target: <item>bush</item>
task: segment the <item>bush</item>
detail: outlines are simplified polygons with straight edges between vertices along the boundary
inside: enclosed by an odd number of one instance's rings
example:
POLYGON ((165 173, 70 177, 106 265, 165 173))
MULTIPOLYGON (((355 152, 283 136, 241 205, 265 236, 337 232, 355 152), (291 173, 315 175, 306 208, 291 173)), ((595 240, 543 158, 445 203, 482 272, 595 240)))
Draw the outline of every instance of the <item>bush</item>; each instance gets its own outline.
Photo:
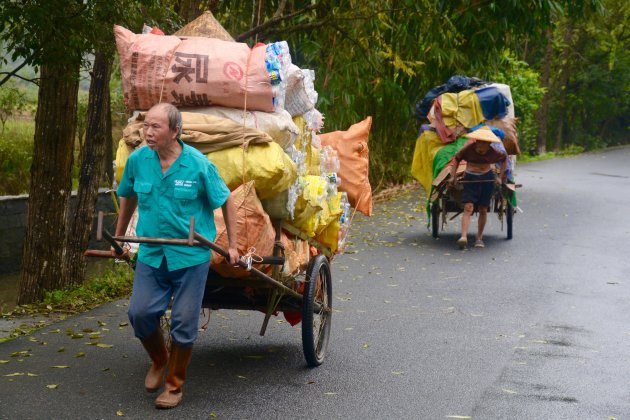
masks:
POLYGON ((33 121, 25 120, 13 120, 11 119, 7 121, 4 133, 0 137, 0 195, 15 195, 28 193, 30 181, 30 170, 33 152, 33 142, 35 125, 33 121))
POLYGON ((541 87, 539 82, 540 76, 535 70, 531 69, 527 63, 517 59, 507 50, 501 58, 500 71, 491 78, 497 82, 506 84, 510 86, 515 107, 515 114, 520 120, 518 127, 521 150, 526 151, 536 148, 536 140, 538 132, 538 125, 535 116, 535 114, 545 93, 545 89, 541 87))

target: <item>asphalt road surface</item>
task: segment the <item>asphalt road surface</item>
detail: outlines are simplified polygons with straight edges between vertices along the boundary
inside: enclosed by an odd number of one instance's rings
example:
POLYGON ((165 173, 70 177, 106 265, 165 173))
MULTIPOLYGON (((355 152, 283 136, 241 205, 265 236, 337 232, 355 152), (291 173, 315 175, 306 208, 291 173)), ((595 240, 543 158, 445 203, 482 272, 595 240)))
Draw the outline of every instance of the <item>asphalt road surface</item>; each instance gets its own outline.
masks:
POLYGON ((282 317, 273 318, 265 337, 257 336, 263 315, 254 311, 213 311, 206 332, 201 333, 195 348, 181 406, 168 412, 153 409, 154 396, 142 389, 148 360, 126 321, 126 300, 115 302, 0 345, 0 419, 97 419, 101 418, 268 419, 630 419, 630 291, 628 251, 630 240, 630 147, 603 152, 517 166, 519 211, 514 219, 514 240, 507 241, 495 214, 489 215, 485 249, 456 250, 459 219, 452 220, 438 239, 433 239, 426 227, 423 197, 419 189, 375 207, 374 218, 355 217, 350 252, 333 261, 334 314, 328 355, 322 367, 311 369, 304 362, 299 325, 291 328, 282 317))

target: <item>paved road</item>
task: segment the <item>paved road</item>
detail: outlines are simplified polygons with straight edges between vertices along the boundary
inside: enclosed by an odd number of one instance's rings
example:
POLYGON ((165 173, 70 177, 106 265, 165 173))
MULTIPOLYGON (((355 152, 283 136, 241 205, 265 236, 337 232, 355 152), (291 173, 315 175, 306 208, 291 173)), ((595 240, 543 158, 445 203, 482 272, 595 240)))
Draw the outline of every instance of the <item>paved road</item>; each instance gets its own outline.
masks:
POLYGON ((418 190, 376 207, 376 217, 355 219, 351 252, 336 259, 333 265, 335 311, 328 358, 320 368, 308 369, 303 360, 299 327, 291 327, 279 318, 273 320, 265 338, 257 335, 263 315, 254 312, 220 311, 212 314, 208 331, 201 334, 196 346, 182 406, 171 412, 154 410, 153 397, 142 390, 147 360, 126 321, 126 299, 0 345, 0 417, 9 419, 114 418, 160 419, 165 418, 286 419, 290 418, 395 419, 630 419, 630 291, 628 253, 630 193, 630 147, 600 153, 518 166, 517 177, 524 186, 519 192, 520 213, 515 218, 513 241, 507 241, 494 215, 490 216, 485 249, 455 250, 459 220, 453 221, 436 241, 430 236, 422 209, 424 203, 418 190), (68 333, 85 331, 83 337, 73 339, 68 333), (90 331, 98 333, 100 338, 89 340, 90 331), (95 341, 112 347, 90 346, 95 341))

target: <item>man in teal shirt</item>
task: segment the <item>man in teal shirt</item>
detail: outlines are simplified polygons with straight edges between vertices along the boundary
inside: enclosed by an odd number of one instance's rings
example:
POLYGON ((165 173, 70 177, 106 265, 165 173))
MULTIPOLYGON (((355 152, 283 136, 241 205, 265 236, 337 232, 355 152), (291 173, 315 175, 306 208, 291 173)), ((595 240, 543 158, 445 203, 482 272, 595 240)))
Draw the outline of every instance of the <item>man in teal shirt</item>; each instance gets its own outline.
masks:
MULTIPOLYGON (((162 103, 150 109, 145 116, 143 130, 147 147, 142 147, 129 156, 117 193, 120 198, 120 213, 116 231, 116 236, 123 236, 137 206, 139 214, 137 236, 168 238, 184 238, 188 237, 190 218, 194 216, 196 232, 211 240, 217 235, 212 212, 221 206, 225 220, 229 241, 229 262, 236 265, 238 258, 233 224, 235 216, 228 189, 212 163, 197 150, 184 144, 178 137, 182 125, 180 112, 173 105, 162 103)), ((135 334, 141 341, 152 360, 152 365, 145 379, 145 388, 150 392, 158 391, 164 381, 164 374, 168 370, 164 392, 155 401, 157 408, 170 408, 178 405, 182 397, 182 388, 191 356, 192 346, 197 336, 199 317, 211 256, 210 248, 174 245, 140 244, 132 294, 128 314, 135 334), (160 318, 165 312, 172 296, 173 300, 171 311, 171 332, 172 344, 169 358, 160 326, 160 318)))

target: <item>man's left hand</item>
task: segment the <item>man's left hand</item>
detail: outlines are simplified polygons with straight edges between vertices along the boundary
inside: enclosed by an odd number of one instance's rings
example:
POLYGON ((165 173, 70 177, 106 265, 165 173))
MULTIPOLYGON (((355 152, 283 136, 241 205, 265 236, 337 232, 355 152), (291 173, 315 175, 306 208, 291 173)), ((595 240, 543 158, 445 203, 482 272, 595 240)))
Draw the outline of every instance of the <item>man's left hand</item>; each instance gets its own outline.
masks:
POLYGON ((230 265, 236 265, 238 264, 239 256, 238 251, 235 247, 231 247, 227 249, 228 255, 229 258, 226 258, 226 259, 230 265))

